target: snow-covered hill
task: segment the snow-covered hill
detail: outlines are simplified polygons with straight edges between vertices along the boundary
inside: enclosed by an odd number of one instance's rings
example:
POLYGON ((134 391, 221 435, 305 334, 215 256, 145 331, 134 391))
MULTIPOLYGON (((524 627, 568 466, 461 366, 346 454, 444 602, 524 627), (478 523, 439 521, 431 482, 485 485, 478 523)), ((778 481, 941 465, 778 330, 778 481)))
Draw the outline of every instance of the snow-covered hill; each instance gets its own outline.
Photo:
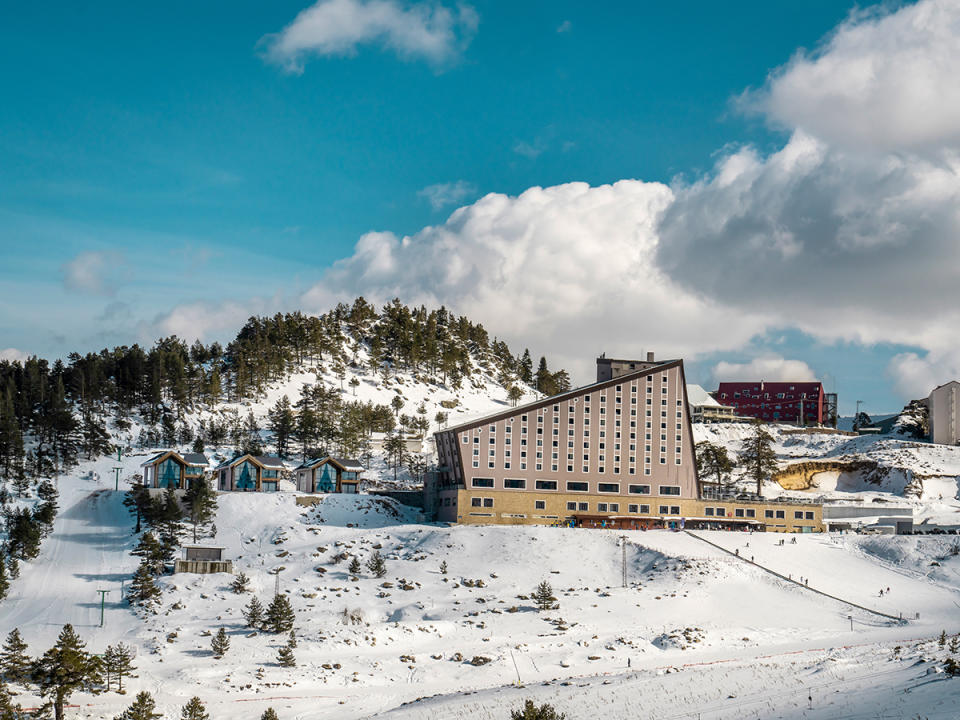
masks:
MULTIPOLYGON (((296 506, 293 494, 221 494, 216 539, 265 605, 274 593, 275 574, 297 611, 297 668, 280 668, 275 655, 285 638, 246 629, 240 612, 250 597, 229 591, 230 575, 173 575, 162 578, 163 596, 155 612, 134 612, 121 600, 121 587, 133 571, 131 521, 109 479, 112 461, 101 459, 60 480, 62 512, 38 559, 25 565, 0 613, 0 634, 18 625, 35 654, 51 644, 63 622, 72 622, 95 652, 120 639, 136 647, 138 669, 127 694, 74 695, 73 717, 113 718, 139 688, 152 691, 170 719, 192 694, 205 699, 213 718, 256 717, 270 705, 284 718, 441 717, 503 717, 527 695, 552 702, 571 716, 592 716, 598 701, 606 718, 677 717, 709 709, 713 717, 801 717, 808 687, 821 705, 852 712, 854 697, 869 698, 879 673, 889 673, 884 693, 919 684, 923 673, 948 655, 931 641, 943 629, 956 633, 960 566, 947 537, 861 538, 854 536, 799 536, 796 546, 762 534, 699 533, 712 542, 740 553, 739 559, 688 534, 664 532, 630 533, 627 554, 629 588, 620 587, 621 553, 616 532, 538 527, 445 527, 415 524, 410 510, 374 496, 328 496, 315 509, 296 506), (351 556, 366 560, 377 549, 386 557, 387 575, 379 580, 365 570, 356 578, 347 571, 351 556), (815 593, 767 572, 764 567, 869 609, 912 619, 902 624, 815 593), (542 579, 551 584, 560 607, 538 613, 529 595, 542 579), (209 633, 225 627, 232 645, 223 660, 212 659, 209 633), (98 589, 108 589, 104 628, 99 627, 98 589), (774 689, 782 682, 792 690, 785 695, 774 689)), ((951 686, 924 690, 908 709, 935 718, 938 705, 956 697, 951 686)), ((29 707, 37 700, 24 692, 16 700, 29 707)), ((142 459, 125 458, 127 473, 142 459)))

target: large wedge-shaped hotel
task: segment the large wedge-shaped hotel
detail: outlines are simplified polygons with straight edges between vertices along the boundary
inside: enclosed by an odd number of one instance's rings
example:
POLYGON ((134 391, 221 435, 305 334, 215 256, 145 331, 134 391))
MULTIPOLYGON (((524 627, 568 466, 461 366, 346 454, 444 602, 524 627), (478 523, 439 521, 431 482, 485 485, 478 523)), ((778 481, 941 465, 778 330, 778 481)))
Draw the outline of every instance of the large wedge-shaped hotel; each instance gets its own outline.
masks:
POLYGON ((425 489, 426 511, 435 511, 440 521, 474 524, 556 524, 616 528, 745 527, 784 532, 812 532, 822 529, 822 505, 795 501, 774 501, 747 495, 727 496, 720 487, 698 480, 682 359, 657 362, 651 352, 644 361, 599 359, 597 383, 455 426, 435 434, 440 465, 425 489))

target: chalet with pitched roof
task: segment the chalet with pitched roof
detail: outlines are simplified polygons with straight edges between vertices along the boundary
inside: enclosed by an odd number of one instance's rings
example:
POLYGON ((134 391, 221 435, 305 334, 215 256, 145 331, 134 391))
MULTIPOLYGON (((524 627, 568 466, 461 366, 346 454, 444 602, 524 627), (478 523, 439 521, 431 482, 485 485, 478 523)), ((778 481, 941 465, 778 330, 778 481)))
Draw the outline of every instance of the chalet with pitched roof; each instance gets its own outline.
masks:
POLYGON ((204 480, 209 463, 208 457, 201 453, 178 453, 172 450, 166 450, 155 455, 141 464, 143 479, 143 483, 146 487, 159 489, 170 487, 177 489, 188 489, 193 483, 204 480))
POLYGON ((308 493, 346 493, 353 494, 357 493, 362 473, 366 470, 359 461, 351 459, 328 457, 309 460, 294 469, 294 475, 298 491, 308 493))
POLYGON ((280 458, 269 456, 256 456, 249 454, 242 454, 222 463, 213 470, 217 489, 224 491, 269 492, 277 492, 280 473, 284 466, 280 458))

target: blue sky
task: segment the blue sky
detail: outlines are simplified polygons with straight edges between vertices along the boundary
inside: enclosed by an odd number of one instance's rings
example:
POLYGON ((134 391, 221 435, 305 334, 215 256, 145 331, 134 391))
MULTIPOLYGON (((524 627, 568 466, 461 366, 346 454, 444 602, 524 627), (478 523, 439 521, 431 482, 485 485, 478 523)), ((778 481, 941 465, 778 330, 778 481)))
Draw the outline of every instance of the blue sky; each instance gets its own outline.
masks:
MULTIPOLYGON (((358 239, 373 230, 407 236, 446 222, 452 210, 492 192, 515 196, 527 189, 580 181, 596 186, 631 178, 668 184, 711 176, 723 154, 748 145, 764 157, 785 146, 795 129, 743 109, 735 100, 748 88, 763 88, 771 71, 790 62, 800 48, 814 48, 848 17, 854 3, 806 0, 802 2, 664 3, 473 2, 471 17, 455 16, 440 55, 411 45, 389 28, 359 41, 276 60, 277 39, 309 2, 170 3, 22 4, 7 12, 0 33, 0 237, 5 261, 0 266, 0 348, 52 356, 119 343, 146 342, 163 330, 195 328, 206 340, 231 336, 244 313, 290 309, 323 279, 334 261, 353 256, 358 239)), ((888 369, 894 355, 931 350, 900 333, 825 338, 781 317, 767 322, 736 348, 708 342, 691 359, 689 373, 709 386, 717 362, 745 363, 766 353, 801 361, 836 384, 844 411, 858 398, 877 411, 896 410, 904 399, 888 369)), ((382 0, 395 18, 444 6, 382 0)), ((522 329, 498 329, 496 317, 483 317, 489 328, 522 347, 522 329)), ((336 0, 361 20, 374 2, 336 0)), ((339 284, 340 295, 356 290, 375 297, 389 288, 339 284)), ((533 351, 569 357, 541 337, 533 351)), ((637 342, 659 344, 655 335, 637 342)))

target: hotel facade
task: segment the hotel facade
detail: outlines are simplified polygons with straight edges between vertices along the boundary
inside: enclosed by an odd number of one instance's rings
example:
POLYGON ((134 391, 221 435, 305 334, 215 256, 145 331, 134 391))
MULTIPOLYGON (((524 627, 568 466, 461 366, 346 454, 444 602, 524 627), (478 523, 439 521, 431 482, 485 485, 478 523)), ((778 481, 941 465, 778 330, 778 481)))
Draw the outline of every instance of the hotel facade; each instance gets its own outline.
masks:
POLYGON ((822 511, 817 503, 788 504, 756 500, 712 500, 703 496, 720 497, 698 481, 682 360, 657 363, 649 354, 646 361, 609 370, 609 362, 598 362, 599 382, 529 404, 445 429, 435 434, 439 466, 425 485, 425 506, 441 521, 469 524, 546 524, 633 529, 673 527, 749 527, 781 531, 812 532, 822 529, 822 511))

